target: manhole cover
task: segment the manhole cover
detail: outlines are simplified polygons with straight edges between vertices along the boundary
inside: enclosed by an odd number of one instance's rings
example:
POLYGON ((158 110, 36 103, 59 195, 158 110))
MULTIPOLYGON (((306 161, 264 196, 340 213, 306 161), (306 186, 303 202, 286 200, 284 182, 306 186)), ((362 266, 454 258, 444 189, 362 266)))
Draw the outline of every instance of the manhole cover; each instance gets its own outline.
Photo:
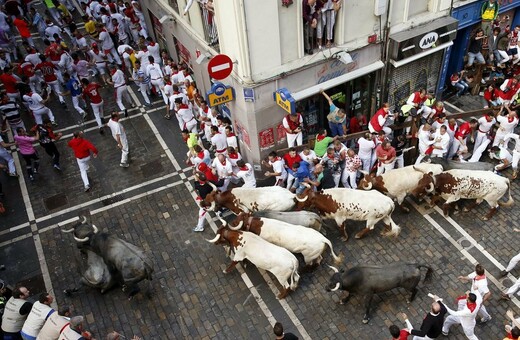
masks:
POLYGON ((106 199, 102 200, 102 204, 105 206, 107 206, 112 204, 123 200, 124 199, 122 195, 116 195, 111 197, 110 197, 106 199))
POLYGON ((163 167, 160 158, 156 160, 152 161, 142 166, 141 165, 141 170, 144 177, 147 178, 151 177, 163 171, 163 167))
POLYGON ((44 199, 44 204, 47 210, 54 210, 58 208, 62 207, 68 204, 68 200, 66 195, 64 194, 57 194, 59 195, 52 196, 48 198, 44 199))
POLYGON ((460 243, 462 247, 467 248, 471 246, 471 242, 467 240, 462 240, 460 243))
POLYGON ((507 278, 503 280, 502 283, 504 286, 509 287, 512 285, 512 281, 509 279, 507 278))

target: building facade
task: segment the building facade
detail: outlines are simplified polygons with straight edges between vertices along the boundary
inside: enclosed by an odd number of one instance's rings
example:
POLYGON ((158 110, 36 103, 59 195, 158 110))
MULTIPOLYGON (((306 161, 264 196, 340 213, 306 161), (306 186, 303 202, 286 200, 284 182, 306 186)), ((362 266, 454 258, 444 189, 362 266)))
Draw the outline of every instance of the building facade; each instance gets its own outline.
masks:
POLYGON ((233 90, 233 96, 220 97, 213 92, 211 105, 223 114, 230 117, 239 136, 241 153, 248 161, 256 165, 270 151, 286 147, 285 131, 281 123, 284 116, 295 110, 302 113, 305 121, 305 137, 314 135, 320 128, 327 127, 328 104, 320 94, 322 88, 351 116, 361 114, 369 118, 382 102, 389 101, 396 106, 417 87, 438 88, 446 49, 452 45, 458 21, 450 17, 452 0, 387 0, 343 1, 340 9, 321 4, 321 0, 314 6, 321 6, 321 14, 309 14, 324 24, 316 29, 306 26, 305 14, 309 15, 307 0, 284 1, 280 0, 259 1, 245 0, 208 1, 162 0, 142 0, 152 32, 160 42, 174 57, 187 63, 192 71, 199 90, 210 93, 215 81, 208 74, 208 61, 217 54, 225 54, 231 58, 234 67, 231 75, 219 82, 233 90), (318 40, 317 33, 322 33, 322 39, 318 40))

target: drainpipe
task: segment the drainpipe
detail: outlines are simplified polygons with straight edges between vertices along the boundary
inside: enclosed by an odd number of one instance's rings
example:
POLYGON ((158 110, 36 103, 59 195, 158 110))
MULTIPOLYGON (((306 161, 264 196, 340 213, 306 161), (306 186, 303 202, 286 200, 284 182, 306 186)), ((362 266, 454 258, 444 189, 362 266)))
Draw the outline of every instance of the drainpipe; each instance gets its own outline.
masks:
POLYGON ((388 56, 389 52, 389 43, 390 39, 389 37, 390 33, 391 19, 391 15, 393 8, 393 0, 388 0, 387 5, 387 18, 386 22, 384 42, 383 51, 384 56, 382 61, 383 61, 385 65, 383 70, 383 74, 381 84, 382 91, 381 92, 381 103, 386 102, 388 97, 388 87, 387 85, 390 72, 390 60, 388 56))

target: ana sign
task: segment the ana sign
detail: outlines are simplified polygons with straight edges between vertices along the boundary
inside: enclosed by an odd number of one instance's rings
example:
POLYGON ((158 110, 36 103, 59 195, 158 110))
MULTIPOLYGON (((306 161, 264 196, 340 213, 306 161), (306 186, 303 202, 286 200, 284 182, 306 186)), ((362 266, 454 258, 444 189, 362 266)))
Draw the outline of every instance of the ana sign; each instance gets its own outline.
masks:
POLYGON ((207 92, 207 104, 211 107, 229 102, 235 99, 235 93, 233 88, 217 82, 211 86, 211 90, 207 92))
POLYGON ((289 113, 294 113, 295 111, 295 101, 292 97, 289 91, 285 88, 282 88, 273 93, 273 95, 276 104, 289 113))
POLYGON ((437 41, 439 37, 438 33, 434 32, 431 32, 425 35, 420 39, 419 46, 422 49, 427 49, 435 46, 435 44, 437 41))

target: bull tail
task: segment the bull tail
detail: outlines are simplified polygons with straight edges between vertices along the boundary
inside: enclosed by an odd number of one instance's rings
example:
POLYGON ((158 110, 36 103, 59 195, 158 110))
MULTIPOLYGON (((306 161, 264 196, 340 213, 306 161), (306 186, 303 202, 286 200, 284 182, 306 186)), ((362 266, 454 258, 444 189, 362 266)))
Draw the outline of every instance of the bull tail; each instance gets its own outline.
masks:
POLYGON ((291 280, 290 289, 294 291, 298 286, 298 284, 300 277, 298 273, 298 260, 295 258, 294 258, 292 271, 291 276, 291 280))
POLYGON ((500 206, 509 207, 513 205, 514 201, 514 199, 512 197, 510 187, 510 182, 508 179, 508 190, 509 198, 507 202, 501 202, 499 201, 498 203, 500 206))
POLYGON ((340 253, 338 257, 334 252, 333 247, 330 241, 331 240, 329 240, 325 238, 325 241, 324 241, 328 246, 330 248, 331 254, 334 259, 334 261, 335 265, 339 265, 343 262, 344 258, 344 255, 341 254, 340 253))
POLYGON ((419 265, 417 266, 420 270, 422 268, 426 268, 427 270, 425 277, 423 281, 423 283, 427 283, 431 282, 431 280, 433 276, 434 272, 433 273, 433 268, 429 266, 425 265, 419 265))

